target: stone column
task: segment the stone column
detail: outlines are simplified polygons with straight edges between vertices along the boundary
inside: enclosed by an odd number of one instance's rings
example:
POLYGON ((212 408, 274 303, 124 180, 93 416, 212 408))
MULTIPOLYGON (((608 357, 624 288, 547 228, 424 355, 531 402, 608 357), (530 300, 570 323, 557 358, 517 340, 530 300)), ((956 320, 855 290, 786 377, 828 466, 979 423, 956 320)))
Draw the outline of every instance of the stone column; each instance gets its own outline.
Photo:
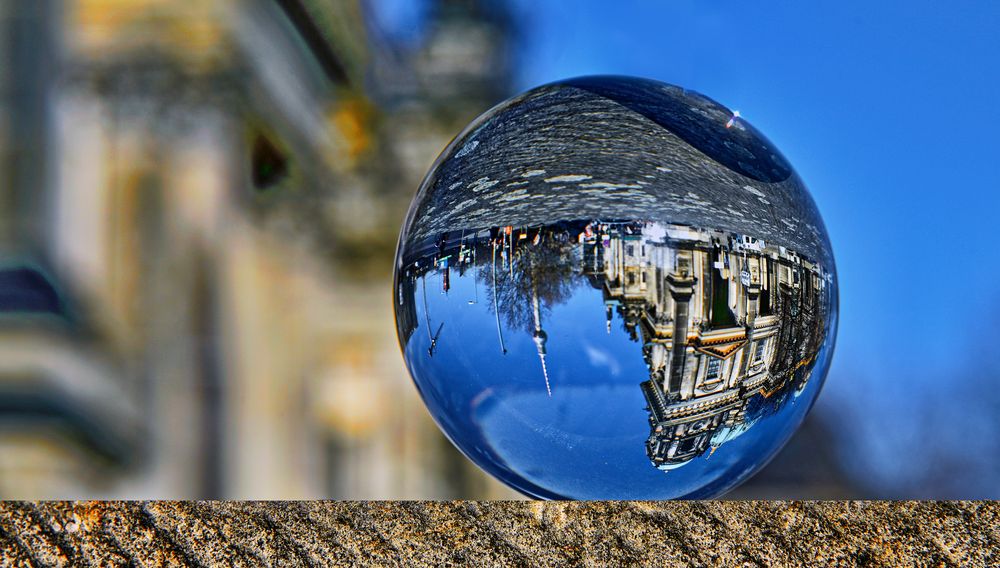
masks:
MULTIPOLYGON (((745 325, 746 341, 744 351, 744 355, 741 360, 738 378, 740 381, 745 377, 753 355, 754 323, 758 314, 759 306, 759 299, 761 291, 760 272, 758 267, 758 274, 757 278, 750 277, 749 281, 744 282, 741 274, 741 284, 745 292, 747 300, 747 311, 745 325)), ((744 265, 743 270, 752 275, 749 262, 744 265)))
POLYGON ((694 286, 697 280, 689 274, 672 273, 667 276, 666 280, 675 305, 673 339, 669 372, 666 388, 668 396, 675 397, 679 395, 683 378, 686 356, 689 315, 689 303, 694 291, 694 286))

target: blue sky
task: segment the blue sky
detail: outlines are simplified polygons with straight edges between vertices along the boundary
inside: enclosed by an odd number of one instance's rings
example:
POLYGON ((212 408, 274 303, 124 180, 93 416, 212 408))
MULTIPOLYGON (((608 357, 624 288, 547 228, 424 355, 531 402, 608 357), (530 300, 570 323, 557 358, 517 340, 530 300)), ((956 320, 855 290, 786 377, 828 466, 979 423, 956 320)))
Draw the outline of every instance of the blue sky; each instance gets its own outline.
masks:
MULTIPOLYGON (((511 326, 505 315, 497 318, 490 300, 488 265, 461 274, 452 270, 448 294, 442 293, 442 274, 436 270, 418 281, 412 299, 419 324, 405 347, 407 365, 430 411, 447 435, 482 467, 516 487, 540 495, 580 498, 653 499, 714 496, 742 480, 778 449, 791 432, 790 424, 800 424, 818 383, 808 382, 801 398, 783 398, 775 413, 754 422, 746 432, 729 440, 710 452, 666 474, 652 466, 644 449, 650 430, 646 400, 638 383, 649 378, 640 342, 630 340, 618 313, 608 330, 603 293, 580 277, 565 302, 547 306, 540 319, 547 335, 546 362, 552 389, 548 395, 536 345, 527 329, 511 326), (496 321, 503 329, 507 354, 501 354, 499 339, 492 334, 496 321), (434 356, 428 355, 432 333, 437 333, 434 356), (579 475, 580 464, 587 464, 587 475, 579 475)), ((753 403, 768 405, 759 397, 753 403)), ((506 277, 501 265, 501 282, 506 277)))
POLYGON ((647 76, 697 90, 737 110, 778 145, 808 184, 826 222, 837 255, 843 309, 838 358, 865 361, 883 374, 911 366, 948 368, 954 359, 954 341, 940 342, 940 325, 980 316, 982 309, 1000 309, 1000 267, 996 263, 994 219, 1000 203, 997 129, 1000 125, 1000 33, 1000 3, 968 2, 960 10, 945 9, 938 3, 775 2, 765 11, 744 2, 655 2, 582 3, 572 12, 563 4, 522 1, 518 10, 532 10, 521 69, 522 87, 580 74, 613 73, 647 76), (921 282, 919 275, 943 270, 952 275, 951 284, 921 282), (946 296, 936 302, 933 289, 946 296))
MULTIPOLYGON (((567 76, 607 73, 645 76, 697 90, 738 111, 779 147, 807 183, 823 215, 834 247, 841 287, 841 327, 830 377, 816 409, 832 422, 846 421, 841 440, 848 467, 869 479, 876 494, 939 496, 930 486, 924 438, 940 436, 939 446, 962 444, 975 451, 999 453, 997 419, 982 416, 997 410, 995 394, 988 402, 962 390, 970 372, 996 372, 998 365, 976 362, 1000 336, 994 323, 1000 315, 1000 273, 997 214, 1000 209, 1000 73, 1000 2, 772 2, 765 5, 737 1, 579 2, 571 4, 514 0, 519 20, 525 25, 518 63, 520 89, 567 76)), ((995 460, 968 465, 968 456, 943 456, 970 473, 957 490, 964 496, 996 495, 1000 471, 995 460)))
MULTIPOLYGON (((593 74, 629 74, 657 79, 698 91, 738 111, 777 145, 809 186, 827 225, 836 256, 841 289, 841 325, 831 373, 816 410, 834 419, 854 417, 843 433, 858 472, 870 472, 873 486, 880 492, 895 490, 923 496, 917 455, 928 432, 943 431, 954 441, 975 439, 977 451, 1000 453, 997 418, 984 421, 982 414, 1000 410, 1000 394, 987 400, 962 390, 971 373, 1000 378, 1000 366, 985 358, 1000 337, 1000 260, 997 216, 1000 206, 1000 3, 993 1, 938 2, 778 1, 769 3, 676 1, 554 2, 510 0, 522 32, 517 54, 518 90, 570 76, 593 74), (925 423, 942 403, 946 408, 936 429, 925 423)), ((971 496, 998 495, 1000 464, 993 460, 963 484, 971 496)), ((400 29, 410 29, 421 19, 420 9, 391 10, 400 29)))

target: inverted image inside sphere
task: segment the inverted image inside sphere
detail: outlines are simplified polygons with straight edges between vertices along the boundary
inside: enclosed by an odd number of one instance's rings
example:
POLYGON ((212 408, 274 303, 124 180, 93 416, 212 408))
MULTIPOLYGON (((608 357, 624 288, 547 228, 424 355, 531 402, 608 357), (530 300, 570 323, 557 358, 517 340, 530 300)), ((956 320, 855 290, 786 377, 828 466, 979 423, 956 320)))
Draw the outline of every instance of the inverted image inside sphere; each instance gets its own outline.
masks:
POLYGON ((584 77, 540 87, 497 106, 474 121, 442 154, 417 193, 403 228, 397 253, 394 296, 398 334, 408 369, 431 414, 456 446, 483 469, 529 496, 549 498, 646 499, 717 496, 738 484, 766 463, 799 426, 818 393, 830 362, 836 328, 837 294, 832 252, 819 213, 799 178, 774 146, 738 115, 702 95, 653 81, 621 77, 584 77))

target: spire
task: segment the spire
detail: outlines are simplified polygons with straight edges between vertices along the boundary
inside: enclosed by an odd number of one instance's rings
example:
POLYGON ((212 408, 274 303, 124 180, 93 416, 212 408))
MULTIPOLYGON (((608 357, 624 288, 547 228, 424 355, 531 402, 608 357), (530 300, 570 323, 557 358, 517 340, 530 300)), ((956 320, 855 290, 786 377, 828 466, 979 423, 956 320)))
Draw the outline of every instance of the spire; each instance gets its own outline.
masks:
POLYGON ((535 343, 542 368, 547 393, 550 398, 552 396, 545 358, 546 352, 545 344, 547 340, 547 335, 541 326, 540 302, 539 301, 536 287, 533 282, 532 289, 532 301, 534 321, 534 326, 533 339, 535 343))
POLYGON ((538 330, 534 336, 534 340, 536 344, 545 382, 546 390, 549 397, 553 396, 552 395, 546 363, 545 356, 546 356, 545 347, 546 335, 544 331, 538 330))

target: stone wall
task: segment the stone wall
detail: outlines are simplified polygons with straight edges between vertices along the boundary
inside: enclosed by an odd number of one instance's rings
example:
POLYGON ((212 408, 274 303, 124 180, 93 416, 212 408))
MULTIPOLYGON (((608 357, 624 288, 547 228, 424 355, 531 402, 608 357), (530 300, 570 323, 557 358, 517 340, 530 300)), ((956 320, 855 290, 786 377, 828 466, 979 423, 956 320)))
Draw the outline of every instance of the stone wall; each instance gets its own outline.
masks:
POLYGON ((480 565, 677 565, 786 566, 845 565, 993 566, 1000 562, 1000 505, 994 502, 761 502, 739 501, 693 502, 517 502, 94 502, 0 503, 0 565, 239 565, 480 565))

